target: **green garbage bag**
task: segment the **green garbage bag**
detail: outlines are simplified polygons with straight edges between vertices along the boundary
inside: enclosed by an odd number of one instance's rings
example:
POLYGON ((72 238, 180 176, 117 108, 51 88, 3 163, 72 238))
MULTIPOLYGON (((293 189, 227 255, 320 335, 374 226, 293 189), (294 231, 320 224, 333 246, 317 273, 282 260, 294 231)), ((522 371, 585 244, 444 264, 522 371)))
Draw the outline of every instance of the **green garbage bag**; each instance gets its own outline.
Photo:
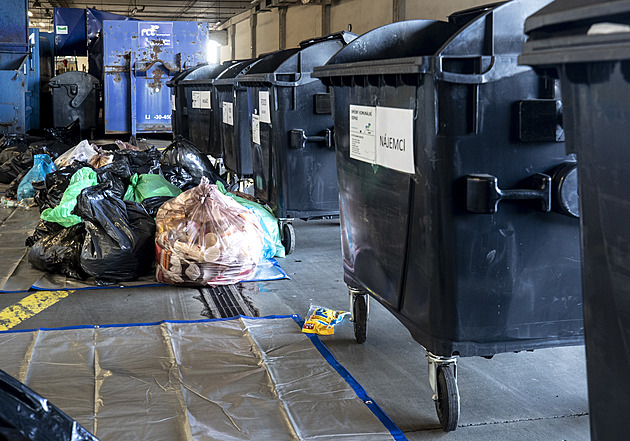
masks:
POLYGON ((41 219, 45 221, 57 223, 67 228, 82 222, 82 218, 71 213, 77 204, 77 198, 83 189, 98 184, 96 172, 88 166, 80 169, 72 175, 70 182, 67 188, 64 192, 59 205, 53 208, 47 208, 41 214, 41 219))
POLYGON ((152 174, 133 174, 130 179, 130 184, 127 189, 123 198, 125 200, 141 203, 147 198, 159 196, 164 196, 175 197, 182 193, 182 190, 169 182, 162 175, 152 174))
POLYGON ((259 217, 264 236, 263 253, 263 258, 281 257, 285 257, 285 250, 280 238, 280 233, 277 219, 270 211, 260 204, 240 197, 227 191, 221 182, 217 180, 216 184, 220 192, 232 198, 237 202, 253 211, 259 217))

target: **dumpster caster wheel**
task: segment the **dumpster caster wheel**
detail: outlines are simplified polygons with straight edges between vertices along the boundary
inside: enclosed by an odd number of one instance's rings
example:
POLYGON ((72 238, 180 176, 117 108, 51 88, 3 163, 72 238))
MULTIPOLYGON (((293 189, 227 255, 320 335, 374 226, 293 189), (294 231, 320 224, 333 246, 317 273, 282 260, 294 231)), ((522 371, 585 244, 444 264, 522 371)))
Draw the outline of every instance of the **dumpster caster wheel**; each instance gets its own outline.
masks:
POLYGON ((437 367, 437 398, 435 401, 436 412, 440 423, 444 431, 451 431, 456 430, 459 416, 459 396, 457 384, 454 374, 453 365, 443 365, 437 367))
POLYGON ((368 294, 360 294, 352 293, 352 316, 354 327, 354 332, 357 343, 361 344, 365 342, 367 337, 368 302, 368 294))
POLYGON ((294 250, 295 246, 295 233, 293 225, 288 223, 284 223, 286 224, 282 224, 282 238, 281 242, 285 249, 285 254, 287 255, 291 254, 294 250))

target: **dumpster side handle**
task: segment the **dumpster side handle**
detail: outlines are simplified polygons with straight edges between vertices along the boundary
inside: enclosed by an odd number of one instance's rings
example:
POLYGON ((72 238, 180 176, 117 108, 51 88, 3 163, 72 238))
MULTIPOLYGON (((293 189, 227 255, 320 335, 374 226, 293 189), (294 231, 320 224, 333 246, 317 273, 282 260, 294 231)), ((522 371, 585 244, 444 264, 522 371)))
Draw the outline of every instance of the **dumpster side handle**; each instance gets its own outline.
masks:
POLYGON ((333 148, 333 138, 331 129, 325 129, 323 135, 306 136, 304 129, 295 129, 290 131, 290 148, 295 149, 300 149, 305 148, 307 142, 323 142, 328 149, 333 148))
POLYGON ((472 213, 493 214, 497 212, 499 202, 504 199, 521 200, 541 200, 541 211, 548 212, 551 210, 551 177, 545 174, 538 173, 530 178, 531 188, 527 189, 521 189, 501 190, 498 186, 498 180, 496 176, 484 174, 476 174, 466 176, 466 209, 472 213))

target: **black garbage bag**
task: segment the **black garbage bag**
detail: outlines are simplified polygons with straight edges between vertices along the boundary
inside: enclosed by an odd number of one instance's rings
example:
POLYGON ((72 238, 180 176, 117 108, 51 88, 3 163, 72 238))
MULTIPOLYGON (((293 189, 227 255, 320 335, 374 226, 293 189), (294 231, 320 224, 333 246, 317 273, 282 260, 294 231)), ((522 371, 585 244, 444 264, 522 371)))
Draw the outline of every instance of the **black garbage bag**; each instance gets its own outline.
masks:
POLYGON ((17 199, 17 191, 20 183, 24 177, 29 171, 31 169, 26 169, 21 171, 5 190, 5 197, 12 199, 17 199))
POLYGON ((114 152, 114 161, 118 161, 124 159, 128 161, 132 174, 160 174, 160 151, 155 147, 154 147, 144 151, 140 151, 129 149, 119 150, 114 152))
POLYGON ((100 168, 95 169, 97 176, 98 183, 105 183, 110 182, 112 186, 112 190, 116 196, 122 199, 129 185, 132 174, 129 163, 125 160, 118 160, 100 168))
POLYGON ((40 219, 38 224, 32 235, 27 238, 25 242, 25 246, 31 247, 37 242, 43 238, 49 236, 56 234, 64 228, 63 226, 55 222, 50 222, 40 219))
POLYGON ((6 184, 10 184, 19 174, 25 170, 29 170, 33 167, 35 154, 43 154, 47 153, 43 148, 36 146, 30 147, 19 155, 0 165, 0 183, 6 184))
POLYGON ((81 266, 85 272, 94 277, 97 283, 101 285, 134 280, 151 270, 154 261, 155 251, 154 242, 155 224, 154 220, 139 203, 123 200, 115 195, 109 182, 84 189, 78 197, 74 213, 82 217, 85 223, 86 235, 80 257, 81 266))
POLYGON ((98 439, 76 421, 71 418, 51 402, 5 372, 0 369, 0 438, 12 441, 41 441, 45 440, 68 441, 98 441, 98 439))
POLYGON ((197 180, 184 168, 179 166, 162 166, 162 175, 172 184, 176 186, 185 191, 197 186, 199 184, 196 184, 197 180))
POLYGON ((29 144, 31 147, 35 147, 40 148, 44 151, 54 160, 62 154, 69 150, 71 146, 67 144, 54 140, 49 140, 47 141, 41 141, 29 144))
POLYGON ((59 204, 63 195, 69 184, 70 180, 76 171, 84 167, 90 167, 87 163, 80 161, 75 161, 68 166, 63 167, 56 171, 46 175, 44 181, 33 183, 35 191, 35 203, 40 207, 40 212, 47 208, 54 208, 59 204))
POLYGON ((8 147, 4 149, 0 152, 0 164, 3 164, 8 161, 20 155, 23 151, 20 151, 20 147, 16 146, 11 146, 13 147, 8 147))
POLYGON ((62 143, 71 146, 75 146, 81 142, 81 136, 80 123, 78 118, 68 125, 64 127, 50 128, 45 129, 47 139, 51 139, 62 143))
POLYGON ((173 197, 170 196, 152 196, 154 197, 145 198, 142 202, 142 204, 149 214, 154 218, 157 214, 157 212, 162 205, 167 201, 173 197))
POLYGON ((7 148, 15 148, 21 152, 25 151, 29 146, 30 144, 44 140, 44 138, 39 137, 26 134, 5 134, 0 136, 0 150, 3 150, 7 148))
POLYGON ((83 280, 89 276, 81 269, 80 258, 86 234, 84 224, 80 223, 71 227, 65 228, 63 227, 58 231, 45 236, 33 244, 28 255, 28 260, 34 268, 44 271, 53 273, 62 274, 76 279, 83 280))
POLYGON ((197 147, 183 137, 178 135, 175 139, 162 153, 160 160, 163 176, 173 184, 185 190, 199 185, 203 176, 207 177, 212 184, 216 183, 216 181, 220 181, 227 185, 227 184, 221 177, 206 155, 201 152, 197 147), (189 177, 192 177, 192 185, 189 184, 189 177), (184 183, 185 187, 178 185, 178 183, 184 183))

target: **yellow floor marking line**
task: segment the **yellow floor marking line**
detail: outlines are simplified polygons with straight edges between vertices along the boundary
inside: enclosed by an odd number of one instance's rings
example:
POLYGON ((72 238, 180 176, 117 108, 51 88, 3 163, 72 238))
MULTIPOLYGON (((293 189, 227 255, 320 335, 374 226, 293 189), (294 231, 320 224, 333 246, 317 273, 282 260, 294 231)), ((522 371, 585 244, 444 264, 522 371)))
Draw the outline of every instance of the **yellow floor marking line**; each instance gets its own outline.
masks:
POLYGON ((39 291, 26 297, 20 301, 0 311, 0 331, 8 330, 16 326, 25 320, 35 315, 56 303, 74 291, 39 291))

